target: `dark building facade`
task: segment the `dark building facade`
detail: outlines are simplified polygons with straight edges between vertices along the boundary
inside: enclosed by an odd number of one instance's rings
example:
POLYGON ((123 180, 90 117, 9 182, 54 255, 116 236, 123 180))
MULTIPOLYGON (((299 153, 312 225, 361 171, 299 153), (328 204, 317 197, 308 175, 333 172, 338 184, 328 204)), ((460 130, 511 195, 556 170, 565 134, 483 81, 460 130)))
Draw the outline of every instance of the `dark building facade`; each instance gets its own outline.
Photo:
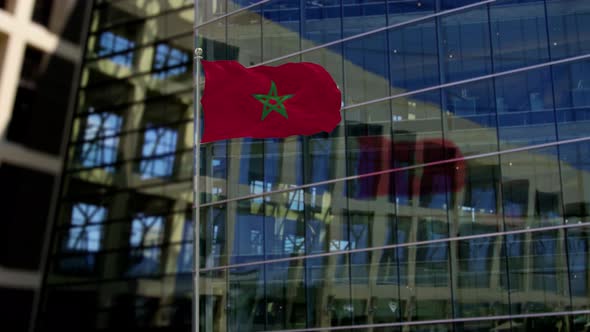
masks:
POLYGON ((238 139, 200 145, 200 331, 587 331, 590 324, 590 217, 590 2, 583 0, 338 0, 196 1, 145 1, 115 0, 95 2, 51 245, 37 327, 42 331, 115 331, 188 331, 191 327, 192 276, 193 48, 202 46, 206 60, 236 60, 248 67, 306 61, 320 64, 330 72, 343 93, 342 122, 332 133, 282 139, 238 139))
POLYGON ((64 156, 63 144, 67 135, 74 96, 77 90, 77 77, 83 50, 81 41, 85 36, 86 18, 90 12, 90 3, 80 0, 53 1, 49 0, 0 0, 0 210, 3 214, 0 218, 0 318, 2 330, 14 332, 30 331, 38 302, 43 270, 47 236, 53 216, 53 206, 62 169, 64 156))

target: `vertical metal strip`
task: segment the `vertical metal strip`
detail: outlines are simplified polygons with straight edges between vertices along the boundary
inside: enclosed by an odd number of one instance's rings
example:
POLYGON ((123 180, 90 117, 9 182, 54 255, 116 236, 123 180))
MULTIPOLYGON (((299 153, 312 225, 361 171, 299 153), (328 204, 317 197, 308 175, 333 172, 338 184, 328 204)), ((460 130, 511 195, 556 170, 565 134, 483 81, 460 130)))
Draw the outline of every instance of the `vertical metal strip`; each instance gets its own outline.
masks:
MULTIPOLYGON (((200 324, 200 277, 199 273, 200 267, 200 190, 199 186, 200 166, 200 114, 199 110, 200 100, 201 62, 203 50, 199 46, 199 40, 197 32, 197 28, 194 28, 194 41, 195 45, 194 56, 195 71, 194 80, 194 93, 195 99, 193 104, 194 148, 193 155, 194 155, 193 176, 193 315, 192 319, 194 332, 199 332, 200 324)), ((198 0, 195 0, 194 15, 195 22, 198 18, 198 0)))

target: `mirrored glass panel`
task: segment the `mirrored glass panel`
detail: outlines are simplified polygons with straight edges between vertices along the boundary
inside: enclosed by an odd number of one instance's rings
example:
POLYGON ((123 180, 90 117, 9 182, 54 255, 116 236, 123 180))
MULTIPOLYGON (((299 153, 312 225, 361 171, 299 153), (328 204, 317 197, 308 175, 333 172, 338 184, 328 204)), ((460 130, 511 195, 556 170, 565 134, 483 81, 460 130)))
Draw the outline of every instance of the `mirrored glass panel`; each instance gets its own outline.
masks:
POLYGON ((38 313, 38 331, 190 331, 192 327, 194 261, 199 260, 199 331, 408 331, 587 331, 589 319, 581 310, 589 310, 588 273, 590 133, 590 71, 588 34, 590 6, 586 0, 264 0, 199 1, 195 17, 193 0, 99 0, 94 5, 69 138, 38 313), (342 92, 342 121, 332 132, 282 138, 242 138, 206 143, 199 146, 198 194, 194 197, 194 47, 203 47, 205 60, 236 60, 246 67, 311 61, 325 68, 342 92), (196 212, 194 198, 202 203, 196 212), (197 232, 200 247, 193 245, 197 232))
POLYGON ((448 82, 457 81, 472 77, 482 76, 491 73, 492 68, 489 27, 487 23, 488 17, 488 12, 486 6, 483 6, 461 13, 440 17, 440 28, 439 43, 442 43, 440 54, 444 82, 448 82))

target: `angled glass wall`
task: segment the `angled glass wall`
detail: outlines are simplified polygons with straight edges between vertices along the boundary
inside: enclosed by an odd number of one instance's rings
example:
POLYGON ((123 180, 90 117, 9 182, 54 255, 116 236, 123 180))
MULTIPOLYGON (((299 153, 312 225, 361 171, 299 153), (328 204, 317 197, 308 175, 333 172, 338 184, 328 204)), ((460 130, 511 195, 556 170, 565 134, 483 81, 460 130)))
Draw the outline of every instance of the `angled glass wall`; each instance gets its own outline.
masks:
POLYGON ((203 48, 206 60, 236 60, 246 66, 271 65, 304 61, 318 63, 329 71, 343 93, 342 123, 331 133, 281 139, 237 139, 200 145, 200 331, 585 331, 590 323, 589 263, 590 223, 590 5, 586 0, 265 0, 204 0, 192 1, 96 1, 70 147, 41 306, 42 330, 189 330, 191 325, 192 217, 192 50, 195 44, 203 48))
POLYGON ((237 60, 245 66, 268 65, 305 61, 319 63, 329 71, 343 92, 343 122, 331 133, 283 139, 242 139, 202 145, 202 200, 201 327, 203 331, 322 331, 338 330, 379 331, 583 331, 588 321, 587 265, 587 197, 582 197, 590 184, 584 181, 583 147, 589 144, 584 72, 590 67, 589 39, 590 6, 584 1, 464 1, 442 0, 418 1, 305 1, 272 1, 198 2, 195 33, 207 60, 237 60))

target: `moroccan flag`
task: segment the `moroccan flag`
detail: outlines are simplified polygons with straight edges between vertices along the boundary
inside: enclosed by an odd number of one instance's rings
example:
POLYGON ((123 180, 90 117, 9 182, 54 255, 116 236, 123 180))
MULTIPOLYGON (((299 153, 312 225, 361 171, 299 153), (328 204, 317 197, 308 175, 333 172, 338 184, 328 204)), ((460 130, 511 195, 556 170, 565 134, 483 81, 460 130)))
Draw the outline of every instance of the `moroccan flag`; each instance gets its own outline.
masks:
POLYGON ((203 61, 202 62, 206 78, 205 87, 201 101, 204 112, 204 129, 202 139, 202 143, 225 139, 244 137, 261 138, 277 138, 295 135, 309 135, 324 131, 329 133, 340 123, 341 94, 330 74, 319 65, 311 63, 289 63, 275 67, 265 66, 246 68, 235 61, 203 61))

